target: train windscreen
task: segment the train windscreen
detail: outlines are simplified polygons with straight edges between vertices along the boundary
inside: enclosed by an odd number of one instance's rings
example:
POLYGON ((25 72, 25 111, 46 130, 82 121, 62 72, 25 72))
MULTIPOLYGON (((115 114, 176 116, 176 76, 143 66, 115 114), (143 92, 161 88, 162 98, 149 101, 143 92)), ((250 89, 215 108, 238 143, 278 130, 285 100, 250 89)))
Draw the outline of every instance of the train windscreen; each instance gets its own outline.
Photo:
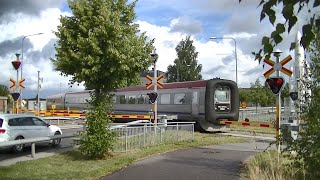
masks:
POLYGON ((230 111, 230 88, 227 86, 218 86, 215 91, 214 98, 215 96, 214 100, 215 108, 216 112, 226 112, 230 111))

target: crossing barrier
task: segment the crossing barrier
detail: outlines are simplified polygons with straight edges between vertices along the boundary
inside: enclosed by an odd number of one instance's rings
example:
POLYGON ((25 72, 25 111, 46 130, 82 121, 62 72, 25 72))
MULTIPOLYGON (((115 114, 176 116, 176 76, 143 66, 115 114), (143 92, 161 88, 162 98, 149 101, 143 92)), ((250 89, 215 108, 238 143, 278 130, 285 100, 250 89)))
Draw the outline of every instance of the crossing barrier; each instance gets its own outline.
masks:
MULTIPOLYGON (((54 116, 71 117, 85 117, 86 115, 86 114, 81 112, 78 110, 68 110, 70 111, 64 110, 41 110, 40 112, 36 111, 21 110, 21 112, 26 113, 26 112, 33 113, 38 116, 38 115, 43 117, 54 116)), ((115 119, 134 119, 149 120, 151 119, 151 115, 133 115, 129 114, 131 115, 109 115, 109 117, 111 117, 115 119)))
POLYGON ((270 123, 258 123, 254 122, 238 121, 220 121, 220 124, 225 125, 237 125, 248 126, 259 127, 274 128, 274 124, 270 123))

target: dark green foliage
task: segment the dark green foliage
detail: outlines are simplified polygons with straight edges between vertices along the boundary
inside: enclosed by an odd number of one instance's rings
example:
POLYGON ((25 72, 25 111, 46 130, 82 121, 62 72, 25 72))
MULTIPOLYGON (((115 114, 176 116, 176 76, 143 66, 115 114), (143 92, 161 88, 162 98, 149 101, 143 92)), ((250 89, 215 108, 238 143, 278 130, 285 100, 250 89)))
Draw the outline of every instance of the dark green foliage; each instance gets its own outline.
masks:
POLYGON ((64 16, 60 18, 60 23, 58 30, 55 34, 58 38, 57 45, 55 46, 57 53, 55 59, 52 60, 56 68, 61 74, 66 76, 71 75, 72 79, 71 83, 80 83, 84 81, 87 89, 98 89, 109 92, 121 87, 137 83, 141 72, 146 70, 152 64, 152 59, 149 54, 153 51, 153 41, 147 42, 147 38, 143 33, 139 32, 138 25, 133 23, 136 16, 134 12, 136 1, 127 5, 127 0, 74 0, 68 3, 74 15, 70 17, 64 16))
POLYGON ((294 161, 292 165, 301 170, 299 178, 310 179, 320 179, 320 118, 320 113, 319 109, 320 105, 320 89, 319 85, 320 79, 320 66, 319 68, 320 60, 320 27, 313 27, 313 32, 315 35, 315 37, 311 43, 309 50, 311 62, 310 67, 312 73, 305 73, 303 79, 307 79, 311 75, 312 80, 310 81, 303 80, 304 85, 311 88, 311 96, 307 94, 307 98, 303 101, 304 105, 300 107, 302 112, 301 111, 300 117, 306 125, 306 128, 299 132, 301 138, 294 142, 290 141, 288 150, 293 150, 297 152, 297 156, 293 157, 294 161))
POLYGON ((109 151, 113 149, 113 143, 115 139, 115 132, 106 129, 110 122, 112 122, 111 118, 107 116, 111 111, 112 98, 109 94, 102 93, 97 96, 96 94, 92 93, 89 102, 90 106, 85 125, 85 131, 80 132, 80 140, 76 143, 80 144, 79 149, 83 155, 89 158, 102 158, 106 156, 109 151))
POLYGON ((10 103, 12 98, 11 99, 11 95, 8 87, 4 85, 0 85, 0 96, 4 96, 8 97, 8 103, 10 103))
POLYGON ((251 83, 250 90, 251 88, 251 92, 249 95, 250 102, 251 102, 257 107, 259 106, 257 105, 266 106, 267 106, 275 103, 271 101, 274 99, 274 96, 271 94, 269 89, 268 89, 260 83, 259 79, 258 79, 254 82, 256 83, 251 83))
POLYGON ((118 88, 133 84, 139 82, 140 73, 145 70, 151 65, 152 61, 150 54, 153 50, 153 40, 147 43, 147 38, 144 33, 140 32, 137 24, 132 23, 136 16, 134 10, 137 1, 128 4, 127 0, 69 0, 68 3, 74 16, 61 16, 58 31, 54 34, 59 38, 55 47, 57 53, 54 60, 52 58, 56 70, 61 72, 61 75, 72 77, 71 84, 84 82, 86 89, 92 89, 94 94, 90 102, 90 110, 87 118, 86 131, 82 133, 81 140, 79 141, 81 152, 91 158, 101 158, 112 148, 112 144, 114 139, 112 133, 105 127, 112 121, 107 117, 107 113, 111 111, 111 102, 109 93, 118 88))
MULTIPOLYGON (((283 15, 285 22, 280 22, 275 26, 275 30, 271 33, 270 37, 263 37, 262 43, 261 43, 263 47, 257 52, 253 52, 253 55, 255 55, 255 59, 261 61, 263 57, 270 58, 271 53, 272 53, 275 46, 282 42, 283 38, 282 36, 287 30, 288 34, 292 29, 292 27, 297 23, 298 19, 297 15, 300 13, 303 8, 307 8, 309 16, 309 20, 303 26, 302 31, 301 44, 306 50, 309 46, 311 41, 314 39, 315 35, 311 30, 313 26, 319 26, 320 22, 319 16, 315 16, 317 12, 313 12, 310 10, 320 6, 320 0, 309 1, 311 0, 301 0, 297 1, 289 0, 261 0, 258 7, 262 6, 262 10, 260 16, 260 22, 267 16, 269 17, 269 21, 273 26, 278 17, 282 17, 276 14, 275 9, 280 3, 283 7, 281 14, 283 15), (295 10, 294 6, 299 6, 298 11, 295 10)), ((295 45, 294 47, 291 43, 290 50, 294 49, 295 45)), ((242 0, 239 0, 240 4, 242 0)))
POLYGON ((201 64, 198 65, 197 61, 198 53, 193 45, 193 41, 191 39, 190 41, 190 36, 187 36, 186 39, 181 41, 176 47, 177 57, 174 62, 174 65, 169 65, 167 69, 166 78, 167 78, 167 82, 186 81, 201 80, 202 78, 201 72, 202 68, 201 64))

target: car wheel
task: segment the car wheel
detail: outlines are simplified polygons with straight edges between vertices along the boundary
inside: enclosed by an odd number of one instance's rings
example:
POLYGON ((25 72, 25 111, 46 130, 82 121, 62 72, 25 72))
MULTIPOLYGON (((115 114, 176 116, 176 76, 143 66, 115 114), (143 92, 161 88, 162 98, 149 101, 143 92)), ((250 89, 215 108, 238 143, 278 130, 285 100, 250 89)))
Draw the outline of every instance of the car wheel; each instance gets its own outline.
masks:
MULTIPOLYGON (((51 145, 54 147, 60 146, 59 145, 61 141, 61 139, 55 139, 54 141, 53 139, 51 145)), ((54 135, 61 135, 61 133, 57 131, 57 133, 56 131, 54 135)))
MULTIPOLYGON (((13 146, 13 148, 12 148, 15 153, 22 153, 24 149, 24 144, 21 144, 13 146)), ((15 140, 24 139, 24 137, 20 136, 16 138, 15 139, 15 140)))

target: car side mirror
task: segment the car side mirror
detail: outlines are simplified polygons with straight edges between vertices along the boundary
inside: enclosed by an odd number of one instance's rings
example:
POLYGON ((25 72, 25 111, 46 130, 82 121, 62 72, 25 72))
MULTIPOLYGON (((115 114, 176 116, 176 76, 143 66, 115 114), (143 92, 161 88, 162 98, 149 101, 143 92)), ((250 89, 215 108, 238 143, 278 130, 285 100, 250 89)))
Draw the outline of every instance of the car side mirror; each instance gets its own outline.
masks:
POLYGON ((46 123, 46 126, 49 127, 51 125, 48 123, 46 123))

